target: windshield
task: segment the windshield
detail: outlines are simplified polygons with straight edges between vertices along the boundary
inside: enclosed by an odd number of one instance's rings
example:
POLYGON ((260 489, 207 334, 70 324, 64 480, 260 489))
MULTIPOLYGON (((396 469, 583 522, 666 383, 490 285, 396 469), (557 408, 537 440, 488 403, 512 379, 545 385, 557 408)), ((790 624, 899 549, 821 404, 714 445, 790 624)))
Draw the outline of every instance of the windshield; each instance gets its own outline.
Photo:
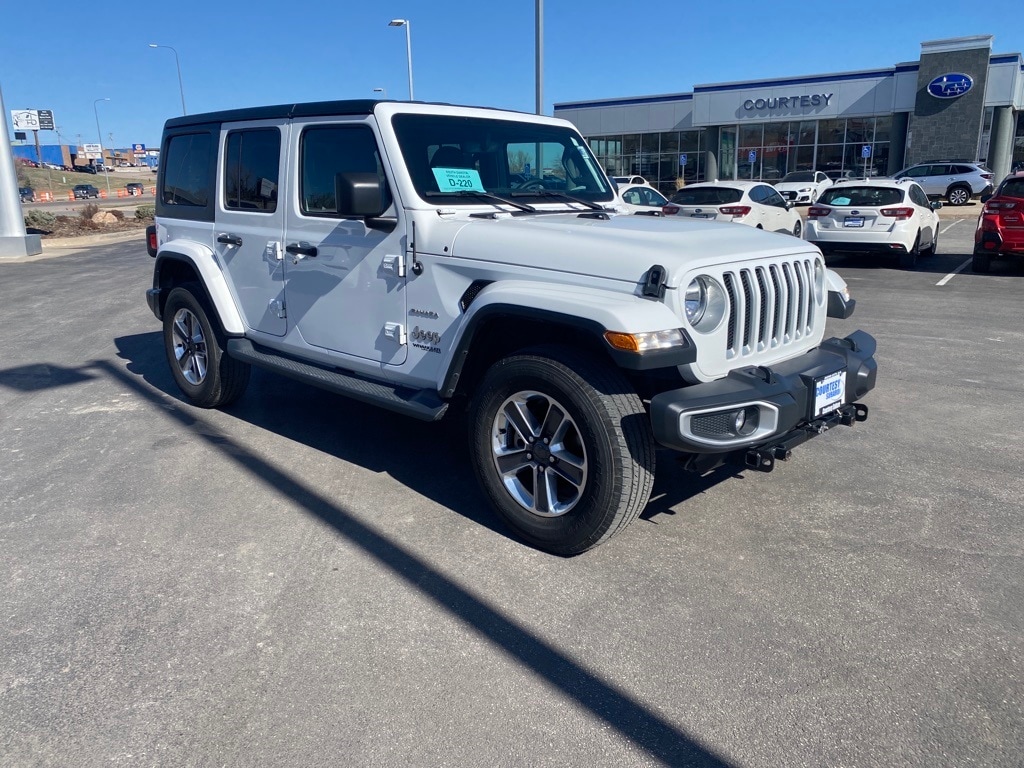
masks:
POLYGON ((874 207, 900 204, 903 200, 903 190, 898 188, 863 186, 841 186, 828 189, 819 197, 817 204, 837 206, 865 206, 874 207))
MULTIPOLYGON (((612 202, 614 195, 596 160, 579 134, 569 128, 526 122, 473 117, 399 114, 392 117, 392 124, 417 194, 433 203, 448 205, 479 205, 491 196, 511 196, 533 203, 558 202, 558 197, 550 195, 551 191, 563 192, 586 203, 612 202)), ((566 197, 560 202, 572 204, 566 197)))
POLYGON ((811 172, 792 172, 786 174, 781 181, 784 182, 814 182, 814 174, 811 172))
POLYGON ((671 197, 671 202, 683 205, 718 205, 738 202, 742 197, 742 191, 738 189, 721 187, 693 187, 680 190, 671 197))

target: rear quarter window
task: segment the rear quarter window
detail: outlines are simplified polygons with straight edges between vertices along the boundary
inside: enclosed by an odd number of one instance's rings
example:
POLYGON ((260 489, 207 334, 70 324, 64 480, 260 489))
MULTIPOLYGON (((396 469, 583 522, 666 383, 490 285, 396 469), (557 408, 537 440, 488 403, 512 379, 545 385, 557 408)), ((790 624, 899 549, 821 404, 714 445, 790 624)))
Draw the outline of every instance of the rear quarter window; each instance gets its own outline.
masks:
POLYGON ((1004 183, 1002 188, 999 192, 999 195, 1016 198, 1024 198, 1024 178, 1017 178, 1008 180, 1004 183))
POLYGON ((161 217, 213 222, 214 218, 215 181, 219 124, 210 124, 202 126, 191 126, 178 132, 166 133, 163 140, 156 204, 156 216, 161 217))

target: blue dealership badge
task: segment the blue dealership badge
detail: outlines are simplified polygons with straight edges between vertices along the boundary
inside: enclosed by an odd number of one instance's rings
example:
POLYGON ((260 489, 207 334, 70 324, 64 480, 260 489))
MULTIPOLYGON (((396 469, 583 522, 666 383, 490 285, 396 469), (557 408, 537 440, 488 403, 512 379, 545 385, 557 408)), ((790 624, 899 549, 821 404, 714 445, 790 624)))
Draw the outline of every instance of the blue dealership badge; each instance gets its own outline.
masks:
POLYGON ((927 87, 928 94, 941 99, 952 99, 961 96, 969 91, 973 86, 973 79, 968 75, 961 73, 947 73, 930 81, 927 87))

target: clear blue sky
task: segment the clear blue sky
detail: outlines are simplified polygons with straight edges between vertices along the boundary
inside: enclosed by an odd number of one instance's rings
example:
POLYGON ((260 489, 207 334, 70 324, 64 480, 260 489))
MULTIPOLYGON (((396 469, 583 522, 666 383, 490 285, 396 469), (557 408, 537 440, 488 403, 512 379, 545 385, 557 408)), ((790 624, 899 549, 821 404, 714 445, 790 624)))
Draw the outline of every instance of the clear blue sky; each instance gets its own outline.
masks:
MULTIPOLYGON (((188 113, 279 103, 373 97, 373 88, 385 88, 389 98, 408 98, 405 29, 388 27, 390 18, 410 18, 416 99, 534 111, 534 0, 411 0, 314 3, 254 1, 241 4, 188 0, 155 3, 108 0, 87 3, 58 0, 41 5, 17 0, 3 0, 0 40, 0 77, 10 130, 10 109, 51 109, 66 143, 97 141, 94 99, 110 97, 98 105, 103 144, 124 147, 137 142, 157 146, 164 120, 182 113, 173 52, 146 47, 152 42, 175 47, 180 58, 188 113)), ((550 115, 555 102, 690 91, 695 84, 878 68, 918 59, 921 41, 977 34, 994 34, 994 53, 1024 52, 1024 2, 1020 0, 879 2, 864 0, 851 4, 738 0, 710 3, 545 0, 544 111, 550 115)), ((55 133, 41 132, 41 143, 55 143, 55 133)))

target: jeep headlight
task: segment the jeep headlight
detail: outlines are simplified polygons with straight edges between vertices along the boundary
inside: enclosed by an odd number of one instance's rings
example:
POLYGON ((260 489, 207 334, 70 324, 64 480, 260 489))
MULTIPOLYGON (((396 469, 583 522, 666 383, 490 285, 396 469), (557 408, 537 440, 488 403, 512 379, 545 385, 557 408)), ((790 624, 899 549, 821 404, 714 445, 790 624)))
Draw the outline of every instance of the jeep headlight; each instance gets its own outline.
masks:
POLYGON ((825 266, 820 262, 815 262, 814 271, 814 294, 815 302, 820 304, 824 300, 825 288, 825 266))
POLYGON ((726 303, 725 291, 717 281, 707 275, 701 275, 693 279, 687 287, 684 296, 684 311, 687 322, 698 332, 709 333, 718 327, 725 315, 726 303))

